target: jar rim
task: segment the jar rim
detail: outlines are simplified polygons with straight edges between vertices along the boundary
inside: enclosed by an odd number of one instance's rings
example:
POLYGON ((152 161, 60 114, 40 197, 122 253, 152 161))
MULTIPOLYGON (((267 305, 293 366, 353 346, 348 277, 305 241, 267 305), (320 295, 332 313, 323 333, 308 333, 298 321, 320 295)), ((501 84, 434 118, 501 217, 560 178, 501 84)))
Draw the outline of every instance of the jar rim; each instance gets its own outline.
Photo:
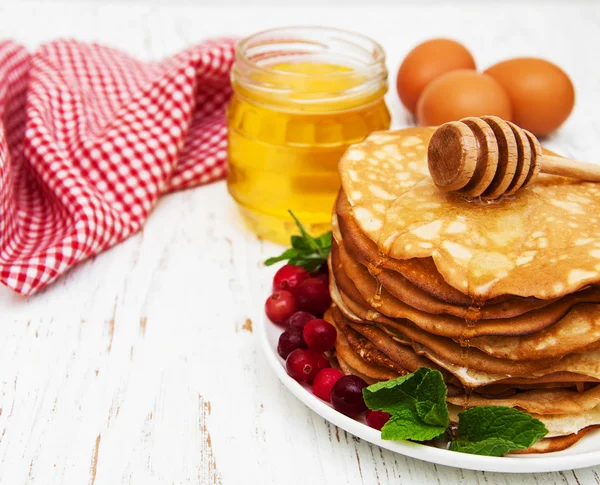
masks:
MULTIPOLYGON (((328 48, 324 41, 329 40, 338 41, 366 52, 370 58, 368 62, 359 64, 361 69, 369 70, 385 63, 386 58, 384 49, 378 42, 363 34, 340 28, 321 26, 289 26, 287 27, 279 27, 260 31, 244 38, 237 44, 235 56, 236 61, 252 67, 252 69, 268 73, 274 71, 270 65, 263 66, 254 61, 248 54, 250 48, 258 46, 262 42, 269 41, 273 44, 282 43, 293 41, 328 48), (311 39, 308 35, 294 39, 293 34, 299 35, 303 32, 307 33, 315 33, 326 38, 322 40, 311 39), (251 44, 256 41, 256 46, 251 44)), ((332 79, 349 77, 355 75, 352 71, 334 71, 327 73, 321 73, 318 75, 332 79)), ((297 78, 314 76, 310 73, 294 72, 288 72, 281 70, 277 70, 278 76, 288 76, 297 78)))

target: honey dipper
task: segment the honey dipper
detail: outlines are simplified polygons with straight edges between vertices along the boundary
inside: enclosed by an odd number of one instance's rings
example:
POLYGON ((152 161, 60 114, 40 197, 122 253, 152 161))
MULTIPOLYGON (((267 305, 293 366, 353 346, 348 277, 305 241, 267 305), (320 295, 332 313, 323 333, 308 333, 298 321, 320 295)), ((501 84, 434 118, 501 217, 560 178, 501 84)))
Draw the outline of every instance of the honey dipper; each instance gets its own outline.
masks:
POLYGON ((494 116, 464 118, 459 121, 446 123, 437 128, 430 140, 428 148, 428 164, 431 177, 438 188, 444 192, 455 191, 469 197, 480 197, 490 200, 496 199, 503 195, 514 195, 518 190, 531 184, 540 172, 576 178, 588 181, 600 182, 600 166, 588 163, 580 162, 557 156, 543 155, 541 145, 534 135, 510 122, 494 116))

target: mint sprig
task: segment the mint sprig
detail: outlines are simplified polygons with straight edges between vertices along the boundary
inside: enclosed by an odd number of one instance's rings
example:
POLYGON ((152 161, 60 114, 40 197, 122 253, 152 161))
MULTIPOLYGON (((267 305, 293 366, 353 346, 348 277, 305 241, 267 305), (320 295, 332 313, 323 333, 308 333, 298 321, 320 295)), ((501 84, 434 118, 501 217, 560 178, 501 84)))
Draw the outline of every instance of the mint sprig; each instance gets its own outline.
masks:
POLYGON ((291 236, 291 247, 278 256, 270 258, 265 261, 265 265, 269 266, 282 261, 287 261, 291 264, 304 267, 308 272, 313 272, 319 269, 326 261, 331 249, 332 237, 331 231, 324 234, 316 238, 310 235, 295 215, 289 210, 290 215, 294 220, 300 232, 300 236, 297 235, 291 236))
POLYGON ((478 406, 459 413, 459 424, 456 439, 450 445, 450 450, 468 453, 491 456, 501 456, 511 451, 526 449, 544 437, 549 432, 542 422, 528 414, 506 406, 478 406))
MULTIPOLYGON (((384 411, 390 413, 390 420, 382 427, 382 438, 388 440, 403 440, 426 441, 443 435, 450 425, 446 400, 447 388, 439 371, 422 367, 413 373, 390 381, 380 382, 363 389, 364 401, 370 409, 384 411)), ((450 444, 450 450, 466 453, 490 456, 501 456, 512 451, 526 449, 544 437, 548 432, 543 423, 526 413, 503 406, 480 406, 468 409, 460 413, 456 438, 450 444)))
POLYGON ((379 410, 390 413, 390 420, 382 427, 382 438, 390 440, 405 439, 410 439, 418 441, 426 441, 434 438, 444 433, 449 424, 448 410, 446 400, 447 389, 439 371, 422 367, 413 373, 393 380, 377 383, 364 389, 363 393, 366 405, 373 410, 379 410))

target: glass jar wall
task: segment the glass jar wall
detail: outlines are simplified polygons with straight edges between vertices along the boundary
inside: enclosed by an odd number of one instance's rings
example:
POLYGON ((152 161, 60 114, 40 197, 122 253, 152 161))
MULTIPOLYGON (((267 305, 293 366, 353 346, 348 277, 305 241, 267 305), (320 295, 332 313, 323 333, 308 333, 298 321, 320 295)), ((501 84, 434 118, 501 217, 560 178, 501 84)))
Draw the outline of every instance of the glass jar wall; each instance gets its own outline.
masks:
POLYGON ((229 165, 228 188, 250 226, 260 236, 273 241, 288 244, 290 234, 297 232, 288 210, 293 211, 311 233, 319 234, 329 229, 332 208, 340 183, 337 168, 341 156, 348 146, 364 139, 371 132, 389 128, 390 116, 383 97, 387 90, 387 73, 383 49, 373 41, 358 34, 328 28, 287 28, 263 32, 247 38, 239 44, 232 73, 233 96, 228 111, 229 135, 229 165))

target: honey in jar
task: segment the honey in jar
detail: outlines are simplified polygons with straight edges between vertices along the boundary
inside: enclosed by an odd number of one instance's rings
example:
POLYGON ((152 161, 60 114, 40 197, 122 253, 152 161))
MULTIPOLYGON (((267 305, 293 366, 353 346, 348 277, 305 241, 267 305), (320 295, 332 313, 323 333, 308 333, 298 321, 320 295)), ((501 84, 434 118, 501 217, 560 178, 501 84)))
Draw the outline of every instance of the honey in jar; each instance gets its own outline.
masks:
POLYGON ((233 96, 228 109, 229 155, 228 188, 247 222, 259 236, 279 243, 289 243, 289 235, 298 232, 288 210, 293 211, 310 233, 318 234, 329 230, 331 211, 340 183, 337 167, 341 156, 348 146, 361 141, 372 131, 389 129, 390 117, 383 97, 387 90, 387 73, 383 49, 375 42, 358 34, 327 28, 283 28, 260 33, 243 40, 238 46, 232 73, 233 96))

